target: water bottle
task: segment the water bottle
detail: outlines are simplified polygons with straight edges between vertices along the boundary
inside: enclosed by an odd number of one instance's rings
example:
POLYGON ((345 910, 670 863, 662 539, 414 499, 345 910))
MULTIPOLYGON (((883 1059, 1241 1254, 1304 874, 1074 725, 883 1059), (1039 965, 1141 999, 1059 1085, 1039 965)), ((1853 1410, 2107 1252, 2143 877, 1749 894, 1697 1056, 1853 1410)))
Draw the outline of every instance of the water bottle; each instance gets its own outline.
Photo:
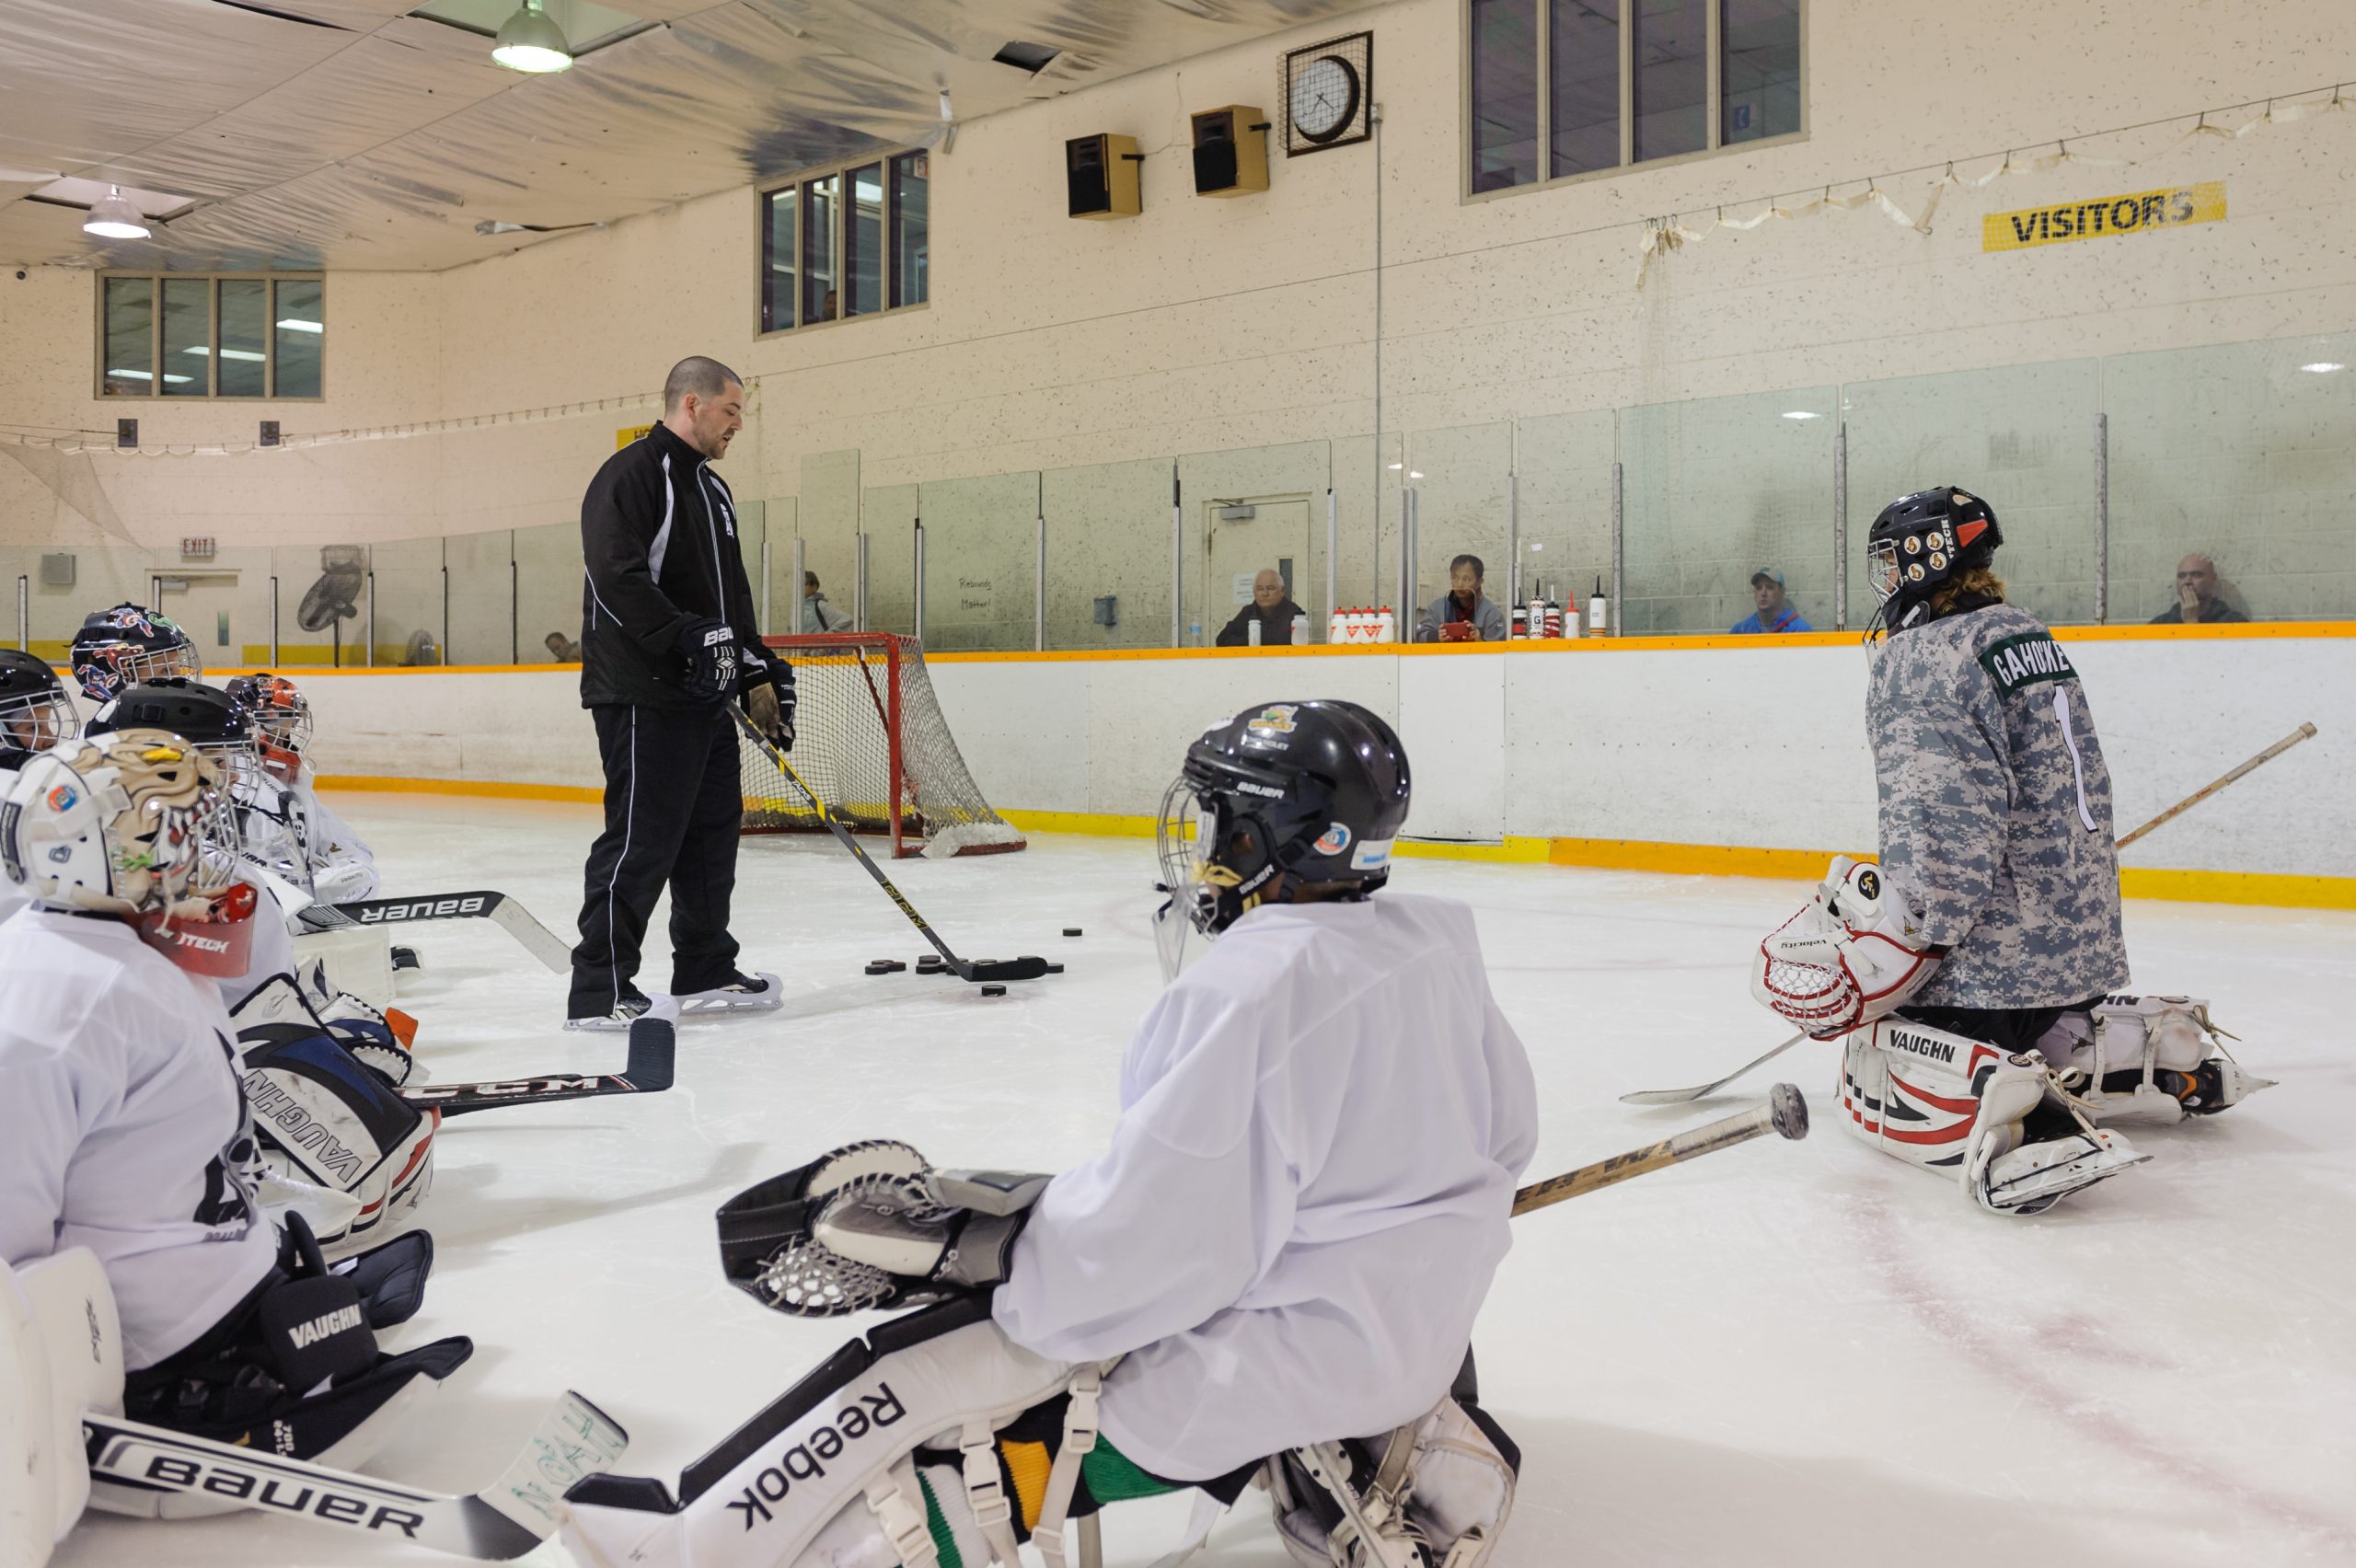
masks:
POLYGON ((1589 635, 1601 636, 1608 632, 1607 618, 1608 603, 1603 592, 1599 576, 1595 581, 1593 594, 1589 601, 1588 610, 1588 631, 1589 635))
POLYGON ((1395 641, 1395 623, 1392 608, 1387 605, 1380 606, 1376 618, 1376 633, 1372 640, 1381 643, 1390 643, 1395 641))
POLYGON ((1292 618, 1290 635, 1291 644, 1297 646, 1306 645, 1309 640, 1309 619, 1306 613, 1298 614, 1292 618))
POLYGON ((1259 647, 1263 640, 1263 628, 1261 618, 1255 614, 1247 623, 1247 646, 1259 647))

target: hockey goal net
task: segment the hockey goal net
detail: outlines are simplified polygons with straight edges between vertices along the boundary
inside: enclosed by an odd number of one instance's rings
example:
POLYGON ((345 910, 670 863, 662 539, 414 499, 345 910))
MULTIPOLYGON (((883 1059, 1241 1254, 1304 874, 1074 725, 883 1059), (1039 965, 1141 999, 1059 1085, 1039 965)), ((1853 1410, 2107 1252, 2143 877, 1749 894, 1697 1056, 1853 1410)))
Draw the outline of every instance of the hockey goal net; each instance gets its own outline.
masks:
MULTIPOLYGON (((796 744, 789 758, 804 783, 854 832, 890 836, 894 856, 945 856, 1021 850, 1026 840, 986 801, 967 769, 935 697, 918 640, 893 633, 809 633, 763 640, 793 665, 797 693, 796 744)), ((825 830, 823 823, 803 794, 759 749, 740 739, 745 834, 825 830)))

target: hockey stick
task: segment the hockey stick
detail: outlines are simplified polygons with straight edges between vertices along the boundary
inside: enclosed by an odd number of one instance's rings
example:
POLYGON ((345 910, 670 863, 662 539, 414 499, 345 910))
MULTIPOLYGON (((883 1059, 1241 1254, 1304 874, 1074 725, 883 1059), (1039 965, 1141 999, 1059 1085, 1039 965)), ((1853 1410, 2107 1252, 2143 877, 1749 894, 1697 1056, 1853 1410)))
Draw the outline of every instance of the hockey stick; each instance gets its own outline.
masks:
MULTIPOLYGON (((2120 849, 2225 787, 2317 732, 2314 723, 2304 721, 2296 731, 2116 841, 2115 849, 2120 849)), ((1620 1096, 1622 1102, 1646 1105, 1689 1102, 1704 1097, 1797 1044, 1806 1037, 1805 1032, 1793 1036, 1760 1057, 1715 1082, 1688 1089, 1637 1091, 1620 1096)))
POLYGON ((2219 791, 2284 751, 2316 733, 2316 726, 2311 721, 2303 723, 2290 734, 2232 769, 2218 779, 2167 809, 2117 841, 2117 848, 2123 848, 2206 798, 2219 791))
POLYGON ((507 894, 491 891, 480 891, 411 899, 372 899, 313 905, 300 911, 298 918, 314 929, 464 918, 486 918, 503 928, 550 972, 565 973, 571 970, 571 949, 507 894))
POLYGON ((1802 1031, 1795 1034, 1770 1051, 1718 1080, 1693 1088, 1630 1092, 1620 1097, 1622 1102, 1643 1105, 1683 1103, 1701 1099, 1761 1066, 1809 1037, 1802 1031))
POLYGON ((401 1100, 421 1111, 439 1109, 445 1118, 503 1106, 549 1103, 595 1097, 661 1092, 673 1087, 676 1032, 670 1020, 642 1015, 630 1024, 627 1062, 621 1072, 592 1075, 551 1074, 520 1079, 422 1085, 398 1090, 401 1100))
POLYGON ((850 853, 960 977, 971 983, 1036 979, 1048 973, 1045 960, 1031 955, 1006 961, 968 961, 958 958, 861 847, 849 832, 796 771, 782 750, 753 726, 742 709, 731 705, 730 711, 740 730, 803 794, 824 824, 850 853))
POLYGON ((1656 1170, 1743 1143, 1772 1131, 1788 1141, 1805 1138, 1809 1129, 1806 1101, 1795 1085, 1776 1084, 1765 1104, 1523 1188, 1517 1192, 1511 1214, 1517 1216, 1656 1170))
POLYGON ((86 1413, 82 1420, 90 1472, 96 1477, 152 1489, 194 1494, 414 1542, 448 1554, 502 1562, 525 1555, 555 1533, 558 1503, 573 1482, 609 1470, 629 1447, 628 1433, 577 1392, 568 1391, 536 1430, 529 1444, 489 1487, 472 1494, 450 1496, 189 1435, 114 1416, 86 1413))

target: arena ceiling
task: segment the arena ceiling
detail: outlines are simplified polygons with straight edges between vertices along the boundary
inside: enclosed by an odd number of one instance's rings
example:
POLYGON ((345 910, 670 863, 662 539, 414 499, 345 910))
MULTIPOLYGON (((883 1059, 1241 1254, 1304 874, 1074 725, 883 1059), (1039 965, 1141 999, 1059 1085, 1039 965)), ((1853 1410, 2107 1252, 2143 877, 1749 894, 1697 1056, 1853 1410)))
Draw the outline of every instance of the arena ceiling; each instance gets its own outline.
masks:
POLYGON ((548 0, 553 16, 585 6, 572 70, 527 77, 492 63, 481 0, 9 0, 0 6, 0 260, 137 268, 440 270, 479 259, 569 225, 605 223, 874 148, 938 141, 944 88, 959 122, 1364 6, 1366 0, 548 0), (90 186, 121 184, 156 222, 151 240, 106 242, 81 232, 90 186))

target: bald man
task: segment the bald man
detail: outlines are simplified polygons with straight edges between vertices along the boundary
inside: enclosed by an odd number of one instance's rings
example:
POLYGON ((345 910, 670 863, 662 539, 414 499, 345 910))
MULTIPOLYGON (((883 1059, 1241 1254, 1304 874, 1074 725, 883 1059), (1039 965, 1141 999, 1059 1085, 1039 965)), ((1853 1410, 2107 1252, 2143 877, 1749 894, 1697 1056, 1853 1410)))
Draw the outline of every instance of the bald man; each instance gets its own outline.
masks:
POLYGON ((2176 569, 2175 579, 2178 603, 2152 618, 2151 624, 2218 624, 2246 622, 2248 617, 2221 598, 2219 578, 2213 561, 2204 554, 2195 553, 2185 556, 2176 569))
POLYGON ((1290 644, 1294 618, 1306 613, 1290 599, 1284 581, 1277 570, 1263 569, 1254 579, 1252 603, 1242 607, 1218 633, 1215 644, 1225 647, 1250 645, 1250 627, 1255 618, 1261 626, 1259 642, 1264 645, 1290 644))

